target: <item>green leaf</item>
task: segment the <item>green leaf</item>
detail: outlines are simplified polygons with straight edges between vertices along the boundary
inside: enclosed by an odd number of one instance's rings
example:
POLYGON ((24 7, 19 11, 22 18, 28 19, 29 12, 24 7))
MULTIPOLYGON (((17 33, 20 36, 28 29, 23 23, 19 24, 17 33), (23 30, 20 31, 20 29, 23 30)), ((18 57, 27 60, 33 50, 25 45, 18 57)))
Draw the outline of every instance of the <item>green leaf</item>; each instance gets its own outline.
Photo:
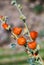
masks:
POLYGON ((42 12, 43 8, 42 5, 37 5, 34 7, 34 11, 37 13, 38 13, 42 12))
POLYGON ((44 37, 44 30, 42 30, 39 32, 39 36, 44 37))

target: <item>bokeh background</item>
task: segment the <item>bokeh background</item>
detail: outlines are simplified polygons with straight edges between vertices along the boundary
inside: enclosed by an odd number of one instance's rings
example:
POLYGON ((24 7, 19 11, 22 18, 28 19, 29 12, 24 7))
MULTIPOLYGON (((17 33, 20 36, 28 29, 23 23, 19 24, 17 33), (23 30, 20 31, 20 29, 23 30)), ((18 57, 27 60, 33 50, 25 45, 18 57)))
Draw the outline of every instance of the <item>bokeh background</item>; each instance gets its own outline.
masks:
MULTIPOLYGON (((11 38, 11 37, 10 33, 8 33, 2 29, 4 28, 1 27, 2 22, 0 20, 0 65, 29 65, 28 61, 27 63, 28 57, 28 56, 25 51, 25 48, 21 46, 19 46, 15 40, 11 38), (16 44, 15 48, 12 48, 10 44, 11 43, 15 43, 16 44)), ((23 14, 27 17, 26 22, 30 31, 34 30, 38 32, 38 35, 39 33, 37 40, 36 41, 39 45, 40 43, 41 50, 40 48, 40 52, 39 52, 41 56, 43 59, 44 61, 44 11, 43 11, 39 14, 37 14, 33 11, 32 10, 30 7, 32 7, 41 2, 41 0, 35 0, 37 1, 32 3, 28 0, 17 0, 18 3, 22 4, 23 8, 22 13, 23 11, 23 14)), ((11 4, 11 0, 0 0, 0 15, 4 16, 8 16, 8 22, 6 23, 10 24, 13 28, 15 26, 19 26, 24 27, 24 26, 23 22, 19 19, 19 13, 15 6, 12 6, 11 4)), ((44 5, 43 6, 44 8, 44 5)), ((44 0, 43 0, 43 1, 44 1, 44 0)))

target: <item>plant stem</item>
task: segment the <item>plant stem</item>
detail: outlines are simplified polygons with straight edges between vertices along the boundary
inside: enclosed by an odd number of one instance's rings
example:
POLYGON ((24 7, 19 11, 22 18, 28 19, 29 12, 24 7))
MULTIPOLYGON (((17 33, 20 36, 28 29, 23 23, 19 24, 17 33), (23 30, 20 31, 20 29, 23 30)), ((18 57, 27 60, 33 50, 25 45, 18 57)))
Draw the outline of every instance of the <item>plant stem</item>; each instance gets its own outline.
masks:
MULTIPOLYGON (((28 33, 29 38, 30 36, 30 41, 33 41, 30 35, 27 24, 25 24, 27 23, 22 20, 23 21, 28 33)), ((19 9, 17 5, 16 6, 21 16, 22 15, 25 17, 22 13, 20 9, 19 9)), ((42 62, 42 65, 43 65, 43 63, 42 59, 40 55, 38 55, 40 58, 42 62)), ((29 54, 28 50, 27 53, 29 54)), ((28 55, 31 56, 33 55, 28 55)))
MULTIPOLYGON (((15 4, 15 6, 16 6, 18 11, 19 11, 21 17, 22 15, 25 19, 26 21, 26 18, 23 14, 19 7, 18 6, 17 1, 15 4)), ((27 22, 24 22, 22 18, 22 22, 23 21, 25 26, 27 30, 28 34, 29 38, 30 36, 30 41, 33 41, 30 35, 30 33, 28 29, 28 27, 26 23, 27 22)), ((38 57, 39 56, 42 63, 42 65, 43 65, 43 62, 41 57, 38 53, 38 57)), ((17 39, 19 38, 17 36, 13 34, 16 38, 17 39)), ((29 55, 29 50, 27 48, 27 52, 29 55)), ((25 46, 25 48, 26 48, 26 47, 25 46)))
MULTIPOLYGON (((30 41, 33 41, 30 35, 29 30, 27 24, 27 23, 22 20, 23 21, 28 33, 29 38, 30 36, 30 41)), ((17 9, 22 17, 23 15, 25 19, 26 18, 18 7, 17 3, 14 5, 18 8, 17 9)))
POLYGON ((43 61, 40 55, 38 53, 38 57, 39 55, 41 62, 42 60, 42 65, 44 65, 43 61))
POLYGON ((30 36, 30 41, 33 41, 30 35, 27 24, 26 25, 26 21, 24 24, 27 30, 28 34, 29 38, 30 36))
POLYGON ((17 40, 18 38, 18 36, 12 32, 11 33, 17 40))

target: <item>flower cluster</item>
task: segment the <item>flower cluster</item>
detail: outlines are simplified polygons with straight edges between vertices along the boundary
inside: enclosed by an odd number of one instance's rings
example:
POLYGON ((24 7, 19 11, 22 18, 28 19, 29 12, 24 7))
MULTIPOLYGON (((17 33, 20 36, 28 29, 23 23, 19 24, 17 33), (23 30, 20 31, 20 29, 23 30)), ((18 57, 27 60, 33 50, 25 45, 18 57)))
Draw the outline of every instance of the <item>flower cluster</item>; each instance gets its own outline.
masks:
POLYGON ((39 50, 40 48, 38 43, 37 45, 36 39, 38 35, 38 32, 34 31, 29 31, 26 21, 26 17, 22 14, 22 6, 19 5, 21 4, 17 4, 16 0, 15 0, 11 2, 11 4, 16 6, 20 14, 20 18, 23 22, 25 27, 24 28, 24 29, 20 27, 17 27, 11 28, 11 26, 7 24, 6 20, 7 18, 3 16, 0 16, 0 20, 3 21, 2 26, 4 29, 5 30, 10 31, 11 34, 14 39, 17 39, 17 43, 21 46, 24 46, 26 50, 26 52, 27 52, 29 56, 29 60, 28 60, 30 65, 43 65, 43 63, 42 59, 39 54, 39 50), (27 35, 28 37, 28 39, 25 39, 27 38, 23 35, 27 35), (21 36, 21 34, 23 30, 23 34, 21 36))

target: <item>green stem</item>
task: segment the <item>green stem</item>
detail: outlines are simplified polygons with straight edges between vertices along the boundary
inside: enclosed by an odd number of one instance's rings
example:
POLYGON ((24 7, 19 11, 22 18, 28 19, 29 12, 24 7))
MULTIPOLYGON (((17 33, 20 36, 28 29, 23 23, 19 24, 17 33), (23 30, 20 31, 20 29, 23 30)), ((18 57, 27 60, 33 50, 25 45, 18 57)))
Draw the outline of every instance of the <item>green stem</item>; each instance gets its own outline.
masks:
POLYGON ((12 32, 11 33, 17 40, 18 38, 18 36, 12 32))
POLYGON ((30 35, 27 24, 26 25, 26 21, 24 24, 27 30, 28 34, 29 38, 30 36, 30 41, 33 41, 30 35))
MULTIPOLYGON (((18 6, 17 2, 16 1, 15 6, 16 6, 18 11, 19 11, 20 15, 24 17, 26 21, 26 18, 23 14, 19 7, 18 6)), ((27 30, 28 34, 29 38, 30 36, 30 41, 33 41, 30 35, 30 33, 28 29, 28 27, 26 23, 27 22, 24 22, 22 18, 22 22, 23 21, 25 26, 27 30)), ((38 55, 40 58, 42 62, 43 62, 41 56, 39 55, 38 55)), ((17 38, 16 34, 15 37, 17 38)), ((26 47, 25 46, 25 48, 26 48, 26 47)), ((27 51, 27 53, 28 53, 28 52, 27 51)), ((43 63, 42 64, 43 65, 43 63)))
MULTIPOLYGON (((25 24, 27 23, 22 20, 23 21, 28 33, 29 38, 30 36, 30 41, 33 41, 30 35, 27 24, 25 24)), ((21 16, 22 15, 25 17, 22 13, 20 9, 19 9, 17 5, 16 6, 21 16)), ((42 62, 42 65, 43 65, 43 62, 41 57, 40 56, 39 54, 39 56, 40 58, 42 62)))
MULTIPOLYGON (((30 41, 33 41, 30 35, 27 24, 25 24, 27 23, 22 20, 23 21, 28 33, 29 38, 30 36, 30 41)), ((17 9, 22 17, 23 15, 25 19, 26 18, 18 7, 17 3, 14 5, 18 8, 17 9)))

